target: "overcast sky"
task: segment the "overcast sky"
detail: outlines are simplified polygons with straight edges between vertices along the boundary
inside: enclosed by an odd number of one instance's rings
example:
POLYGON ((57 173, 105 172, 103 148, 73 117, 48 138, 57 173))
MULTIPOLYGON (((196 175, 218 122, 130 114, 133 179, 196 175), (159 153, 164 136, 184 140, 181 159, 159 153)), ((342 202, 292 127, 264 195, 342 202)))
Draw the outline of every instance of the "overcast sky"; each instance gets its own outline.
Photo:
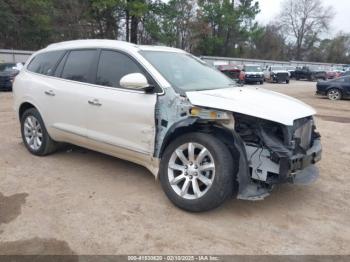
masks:
MULTIPOLYGON (((350 33, 350 0, 321 0, 325 6, 332 6, 336 14, 332 24, 331 36, 335 34, 339 31, 350 33)), ((265 24, 268 23, 275 18, 278 14, 281 8, 281 4, 284 0, 259 0, 261 12, 257 17, 257 20, 261 23, 265 24)))

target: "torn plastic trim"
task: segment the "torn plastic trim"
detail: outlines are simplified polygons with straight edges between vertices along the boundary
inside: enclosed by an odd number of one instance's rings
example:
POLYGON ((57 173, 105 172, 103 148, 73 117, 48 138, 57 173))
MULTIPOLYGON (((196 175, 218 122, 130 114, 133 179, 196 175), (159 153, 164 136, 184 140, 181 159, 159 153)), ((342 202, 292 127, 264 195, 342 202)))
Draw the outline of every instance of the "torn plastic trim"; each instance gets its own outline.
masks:
POLYGON ((295 174, 291 179, 290 182, 291 183, 298 185, 308 185, 314 183, 319 177, 319 169, 314 165, 310 165, 304 169, 297 172, 295 174))
POLYGON ((196 118, 190 117, 189 112, 190 109, 193 105, 189 102, 187 98, 182 96, 175 91, 171 88, 168 88, 163 95, 158 97, 156 104, 155 112, 156 126, 156 131, 155 144, 153 156, 157 158, 161 157, 161 153, 164 148, 167 137, 178 128, 182 125, 186 125, 193 121, 196 118))
POLYGON ((159 158, 162 154, 164 152, 165 148, 169 143, 170 138, 179 128, 188 127, 196 123, 198 119, 198 118, 193 117, 189 117, 173 124, 167 131, 163 139, 162 145, 161 145, 160 149, 155 152, 156 155, 155 156, 159 158))
POLYGON ((235 147, 239 153, 239 162, 238 160, 239 166, 237 176, 238 187, 238 191, 237 198, 243 200, 252 200, 250 201, 258 200, 262 200, 269 195, 269 189, 265 187, 262 187, 258 184, 252 181, 249 169, 249 162, 248 160, 244 142, 240 136, 233 130, 232 134, 235 147))
MULTIPOLYGON (((273 185, 283 183, 292 182, 293 178, 304 183, 310 183, 318 177, 318 173, 317 168, 310 168, 321 159, 322 149, 319 136, 316 132, 312 117, 308 117, 296 120, 293 126, 287 126, 272 122, 242 115, 235 115, 237 126, 237 135, 236 139, 241 138, 243 142, 246 154, 248 171, 243 170, 245 164, 240 164, 240 171, 238 179, 240 186, 238 198, 248 200, 256 200, 263 199, 272 189, 273 185), (260 170, 260 173, 256 176, 253 175, 260 170), (249 177, 250 183, 245 177, 249 177), (247 175, 242 174, 245 171, 247 175)), ((244 158, 239 161, 244 163, 244 158)), ((244 155, 241 151, 241 156, 244 155)))
POLYGON ((210 122, 230 122, 233 118, 231 112, 222 111, 209 108, 196 107, 191 104, 187 97, 182 96, 174 90, 170 88, 165 90, 167 91, 162 96, 158 96, 155 113, 156 125, 156 135, 154 151, 153 157, 160 158, 163 151, 173 133, 179 129, 184 127, 188 127, 195 124, 197 121, 209 123, 210 122))

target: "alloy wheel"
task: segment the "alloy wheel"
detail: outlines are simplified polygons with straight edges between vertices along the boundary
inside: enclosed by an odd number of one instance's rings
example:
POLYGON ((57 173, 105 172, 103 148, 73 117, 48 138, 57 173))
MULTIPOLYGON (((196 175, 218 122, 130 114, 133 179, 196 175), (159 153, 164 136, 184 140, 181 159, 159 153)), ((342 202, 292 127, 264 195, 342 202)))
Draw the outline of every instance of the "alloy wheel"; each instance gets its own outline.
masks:
POLYGON ((213 157, 207 148, 200 144, 196 143, 187 143, 178 147, 172 154, 168 164, 168 178, 171 186, 175 193, 185 199, 197 199, 206 194, 213 183, 215 175, 215 165, 213 157))
POLYGON ((24 124, 24 134, 27 145, 33 150, 35 151, 39 150, 42 144, 43 140, 43 133, 42 128, 39 122, 34 116, 30 115, 25 119, 24 124))
POLYGON ((341 96, 341 95, 340 91, 336 89, 333 89, 329 91, 328 94, 328 98, 331 100, 340 100, 341 96))

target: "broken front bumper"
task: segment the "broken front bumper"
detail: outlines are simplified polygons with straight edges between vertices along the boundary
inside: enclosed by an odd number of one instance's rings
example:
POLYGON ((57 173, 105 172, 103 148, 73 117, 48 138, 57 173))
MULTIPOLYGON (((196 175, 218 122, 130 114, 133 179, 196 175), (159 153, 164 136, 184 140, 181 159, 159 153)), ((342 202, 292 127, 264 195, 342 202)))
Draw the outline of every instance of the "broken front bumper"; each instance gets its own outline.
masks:
POLYGON ((309 184, 313 182, 318 178, 319 174, 317 167, 314 165, 321 160, 322 152, 322 148, 320 139, 315 139, 312 147, 303 154, 298 154, 291 157, 285 157, 280 159, 279 164, 279 170, 278 174, 274 173, 270 173, 267 177, 265 182, 270 185, 285 183, 305 184, 309 184))
POLYGON ((281 167, 286 165, 283 161, 287 161, 288 166, 287 170, 280 169, 280 182, 289 182, 301 184, 306 184, 314 182, 318 178, 319 174, 318 168, 313 165, 321 160, 322 152, 322 148, 321 144, 320 139, 315 139, 311 148, 307 150, 305 154, 299 154, 288 159, 282 159, 281 167))
POLYGON ((261 200, 268 196, 275 185, 285 183, 303 184, 304 185, 314 182, 319 176, 319 170, 314 164, 321 160, 322 150, 320 139, 315 139, 313 142, 313 146, 303 154, 300 154, 289 157, 280 158, 279 163, 273 162, 269 151, 264 149, 259 152, 256 147, 251 147, 246 145, 247 158, 249 166, 249 174, 252 179, 250 182, 247 180, 237 180, 240 184, 240 189, 237 198, 244 200, 261 200))

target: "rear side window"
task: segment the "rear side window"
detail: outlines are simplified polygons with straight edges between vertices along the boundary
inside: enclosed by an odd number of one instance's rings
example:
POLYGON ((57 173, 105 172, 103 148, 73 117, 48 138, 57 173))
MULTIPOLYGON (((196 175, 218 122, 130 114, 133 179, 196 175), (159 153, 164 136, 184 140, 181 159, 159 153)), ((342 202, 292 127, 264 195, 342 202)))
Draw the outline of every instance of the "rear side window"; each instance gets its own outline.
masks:
POLYGON ((139 66, 129 57, 126 55, 118 52, 105 50, 101 52, 101 54, 97 72, 96 84, 101 85, 112 87, 116 87, 120 88, 120 82, 121 78, 128 74, 135 73, 143 73, 139 66))
POLYGON ((61 78, 82 82, 92 82, 92 72, 94 61, 96 54, 97 50, 76 50, 70 52, 67 58, 62 74, 61 78))
POLYGON ((42 53, 35 56, 28 66, 27 68, 29 71, 45 75, 52 75, 54 71, 56 65, 65 52, 66 51, 51 51, 53 52, 42 53))

